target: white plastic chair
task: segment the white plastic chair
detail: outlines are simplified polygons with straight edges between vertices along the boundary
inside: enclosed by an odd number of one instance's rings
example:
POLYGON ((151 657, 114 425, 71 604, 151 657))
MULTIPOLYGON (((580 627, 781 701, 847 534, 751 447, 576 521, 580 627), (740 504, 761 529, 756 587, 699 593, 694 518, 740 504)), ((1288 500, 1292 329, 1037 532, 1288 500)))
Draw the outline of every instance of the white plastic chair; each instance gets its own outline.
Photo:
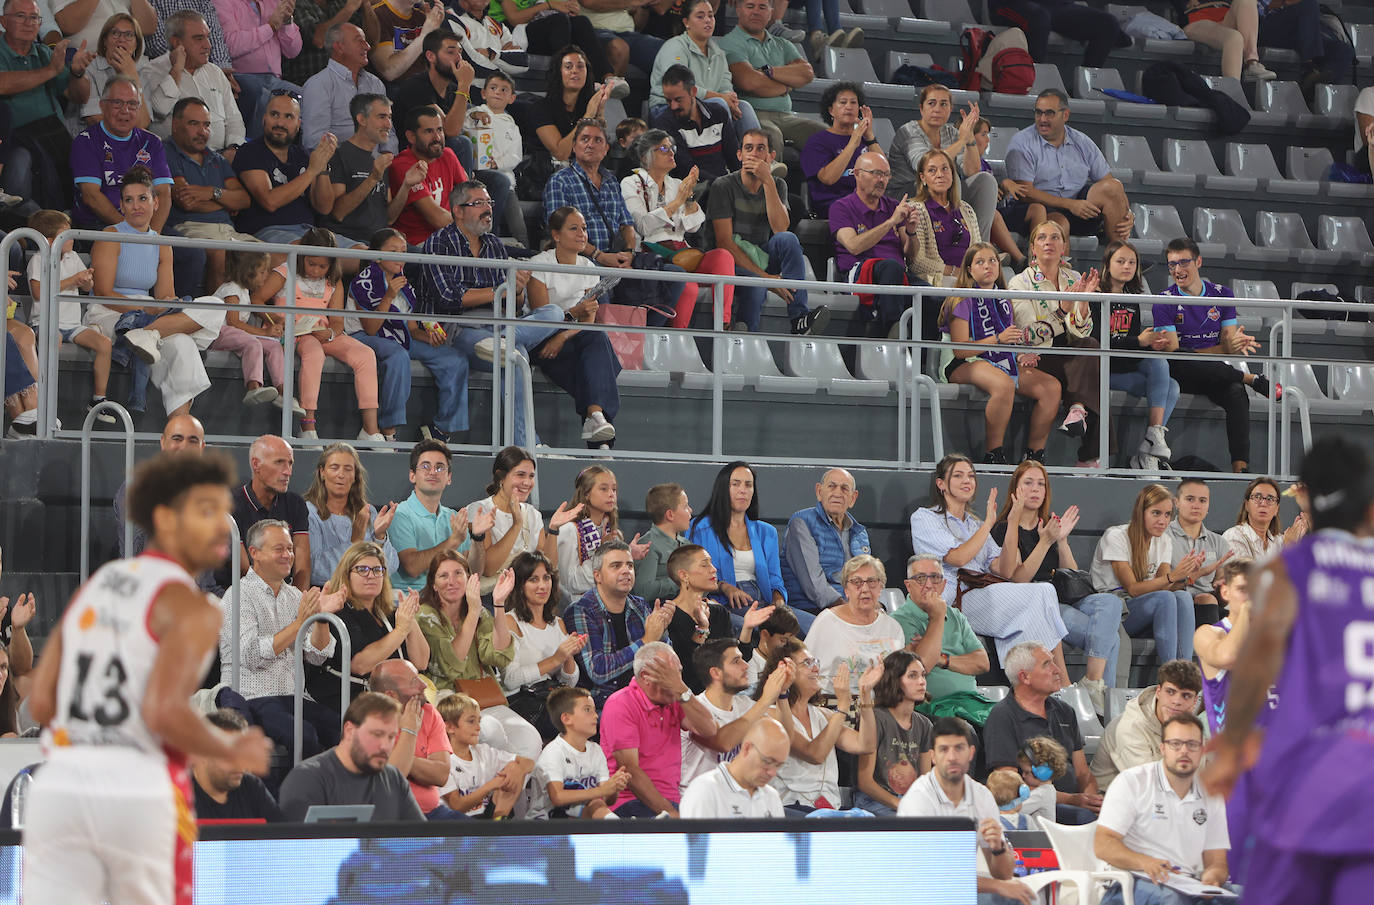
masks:
POLYGON ((1182 224, 1177 209, 1171 205, 1149 205, 1136 203, 1131 205, 1132 210, 1135 215, 1135 228, 1137 237, 1133 241, 1142 255, 1160 255, 1169 241, 1188 234, 1182 224))
POLYGON ((1197 207, 1194 211, 1194 238, 1202 247, 1203 256, 1223 256, 1229 253, 1242 262, 1273 263, 1285 261, 1289 256, 1288 249, 1270 248, 1260 248, 1251 240, 1238 211, 1231 209, 1197 207))
POLYGON ((723 375, 738 375, 761 392, 814 394, 819 387, 816 378, 784 376, 779 370, 768 346, 767 340, 760 336, 745 334, 735 334, 725 338, 723 360, 717 364, 723 375))
POLYGON ((1338 252, 1319 250, 1313 243, 1301 215, 1294 212, 1262 211, 1256 213, 1256 240, 1260 247, 1284 250, 1287 255, 1294 257, 1300 262, 1332 266, 1339 262, 1342 255, 1338 252))
POLYGON ((821 340, 787 341, 784 365, 784 373, 789 376, 815 380, 818 386, 832 395, 878 397, 888 395, 889 389, 887 380, 857 379, 851 376, 844 364, 838 345, 834 341, 821 340))
POLYGON ((1044 888, 1036 885, 1036 879, 1057 873, 1078 876, 1069 882, 1077 881, 1080 876, 1087 881, 1074 882, 1080 890, 1080 905, 1097 905, 1111 883, 1121 883, 1123 905, 1134 905, 1133 875, 1126 871, 1104 868, 1094 853, 1093 845, 1097 822, 1076 826, 1061 825, 1044 818, 1039 818, 1041 828, 1049 838, 1059 865, 1059 871, 1031 875, 1021 880, 1034 889, 1044 888))
POLYGON ((1374 265, 1374 243, 1371 239, 1363 219, 1351 216, 1335 216, 1322 214, 1318 218, 1318 240, 1321 248, 1337 252, 1346 258, 1358 260, 1365 269, 1374 265))
POLYGON ((995 703, 1005 699, 1010 692, 1010 687, 1005 685, 995 685, 993 686, 977 686, 976 689, 982 696, 995 703))
POLYGON ((1327 147, 1312 147, 1290 146, 1287 152, 1287 170, 1290 179, 1305 180, 1320 182, 1325 181, 1329 170, 1334 160, 1332 153, 1327 147))
POLYGON ((1294 126, 1300 130, 1305 130, 1318 126, 1323 118, 1313 115, 1308 107, 1297 82, 1276 80, 1259 82, 1256 93, 1256 106, 1259 110, 1283 115, 1290 126, 1294 126))
POLYGON ((1344 401, 1358 402, 1363 409, 1374 409, 1374 366, 1331 366, 1331 386, 1336 397, 1344 401))
POLYGON ((1303 179, 1288 179, 1283 177, 1268 145, 1239 143, 1227 143, 1225 155, 1225 171, 1231 176, 1263 180, 1266 190, 1271 193, 1297 195, 1312 197, 1320 192, 1320 182, 1303 179))
POLYGON ((866 50, 826 47, 823 56, 824 70, 828 78, 859 82, 881 83, 866 50))
POLYGON ((855 370, 858 378, 868 380, 881 380, 894 386, 900 381, 910 381, 912 366, 911 354, 894 343, 861 345, 855 370))

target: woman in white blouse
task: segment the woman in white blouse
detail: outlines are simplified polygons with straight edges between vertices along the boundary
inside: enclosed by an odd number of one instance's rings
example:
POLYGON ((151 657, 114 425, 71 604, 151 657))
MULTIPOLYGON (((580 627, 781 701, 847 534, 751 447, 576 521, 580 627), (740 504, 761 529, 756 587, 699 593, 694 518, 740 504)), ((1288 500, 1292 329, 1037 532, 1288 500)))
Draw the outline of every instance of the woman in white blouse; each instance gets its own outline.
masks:
POLYGON ((485 488, 489 496, 467 506, 470 523, 484 509, 493 512, 493 527, 484 535, 471 537, 483 552, 481 590, 482 595, 490 594, 501 571, 509 567, 520 553, 537 551, 550 561, 557 560, 557 538, 560 527, 577 516, 582 508, 561 503, 545 527, 542 514, 527 501, 534 488, 536 466, 532 456, 521 447, 506 447, 497 454, 493 463, 492 480, 485 488))
POLYGON ((1222 536, 1236 556, 1246 558, 1257 563, 1271 557, 1287 543, 1296 542, 1306 534, 1309 526, 1305 514, 1300 512, 1286 531, 1282 530, 1280 515, 1281 494, 1275 481, 1267 477, 1260 477, 1251 481, 1244 492, 1242 505, 1237 515, 1235 525, 1223 532, 1222 536))
MULTIPOLYGON (((514 639, 514 654, 512 660, 501 672, 501 683, 509 700, 523 694, 532 694, 544 700, 556 684, 575 686, 581 674, 575 658, 585 644, 585 636, 567 633, 564 621, 556 615, 559 596, 559 575, 542 553, 521 553, 511 564, 516 584, 508 601, 509 612, 505 616, 514 639)), ((535 720, 534 725, 549 739, 554 733, 551 721, 535 720)))
MULTIPOLYGON (((621 190, 627 207, 646 246, 679 266, 685 263, 676 253, 689 249, 688 236, 699 231, 705 221, 705 213, 693 198, 699 172, 694 166, 682 180, 670 175, 676 164, 674 140, 664 130, 650 129, 642 134, 632 146, 630 154, 640 165, 621 181, 621 190)), ((735 272, 733 257, 724 249, 715 249, 700 256, 700 262, 685 268, 693 272, 732 276, 735 272)), ((673 327, 687 327, 698 299, 699 285, 693 282, 684 284, 676 305, 676 311, 670 322, 673 327)), ((733 286, 727 282, 724 287, 724 320, 729 323, 733 297, 733 286)))

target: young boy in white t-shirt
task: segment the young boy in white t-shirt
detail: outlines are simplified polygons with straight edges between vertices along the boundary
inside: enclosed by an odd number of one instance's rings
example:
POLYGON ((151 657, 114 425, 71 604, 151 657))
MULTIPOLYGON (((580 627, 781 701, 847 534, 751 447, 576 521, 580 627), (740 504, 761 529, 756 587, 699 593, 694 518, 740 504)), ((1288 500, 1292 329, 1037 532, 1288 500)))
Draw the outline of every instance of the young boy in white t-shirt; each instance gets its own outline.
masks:
MULTIPOLYGON (((82 323, 83 306, 77 301, 59 300, 57 304, 59 343, 66 340, 94 353, 93 374, 93 393, 87 410, 105 400, 111 365, 113 342, 96 328, 82 323)), ((61 247, 59 291, 66 294, 90 292, 93 286, 93 272, 74 251, 74 240, 69 240, 61 247)), ((58 210, 39 210, 30 216, 28 225, 50 241, 72 225, 68 215, 58 210)), ((32 326, 38 326, 43 313, 39 305, 42 281, 46 276, 41 267, 42 257, 37 254, 30 259, 27 274, 30 294, 35 301, 32 326)), ((117 419, 109 411, 103 411, 95 417, 102 423, 115 424, 117 419)))
POLYGON ((618 818, 609 806, 620 792, 628 786, 629 772, 622 766, 613 777, 609 773, 608 762, 600 746, 589 738, 597 732, 598 716, 593 699, 587 689, 561 686, 550 694, 546 705, 553 723, 562 729, 561 734, 546 746, 535 765, 533 794, 529 815, 531 819, 554 817, 618 818))
POLYGON ((473 142, 476 169, 496 171, 506 176, 514 190, 515 186, 515 168, 523 157, 523 145, 519 129, 513 117, 506 110, 515 97, 515 86, 510 78, 500 73, 491 73, 482 90, 483 104, 469 107, 463 128, 464 132, 473 142))
POLYGON ((442 699, 437 706, 453 751, 450 758, 450 776, 440 790, 441 800, 452 810, 474 817, 488 817, 495 819, 509 818, 524 790, 533 762, 528 758, 517 756, 480 742, 480 709, 476 701, 466 694, 458 693, 442 699))

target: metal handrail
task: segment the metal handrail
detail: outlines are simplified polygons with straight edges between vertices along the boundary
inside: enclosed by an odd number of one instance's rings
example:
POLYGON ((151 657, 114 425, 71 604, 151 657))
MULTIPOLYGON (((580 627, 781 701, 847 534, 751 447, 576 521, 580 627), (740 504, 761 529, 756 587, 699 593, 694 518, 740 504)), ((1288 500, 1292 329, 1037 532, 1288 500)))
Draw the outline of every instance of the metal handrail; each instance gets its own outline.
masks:
MULTIPOLYGON (((134 432, 132 419, 126 409, 117 402, 105 400, 91 407, 84 420, 81 435, 80 578, 83 583, 89 578, 90 540, 91 446, 95 420, 102 411, 110 411, 119 417, 123 423, 125 454, 125 482, 126 492, 134 470, 134 432)), ((123 527, 125 556, 132 556, 132 526, 126 514, 123 527)), ((44 318, 45 323, 56 318, 44 318)))
POLYGON ((341 655, 340 681, 341 685, 340 712, 340 726, 350 701, 351 663, 351 638, 342 620, 335 614, 319 612, 306 617, 297 632, 294 645, 294 737, 293 764, 299 764, 302 758, 303 736, 303 703, 305 691, 304 644, 307 633, 317 621, 327 622, 337 630, 338 636, 337 642, 341 655))
MULTIPOLYGON (((10 249, 21 239, 29 239, 37 242, 40 261, 44 261, 49 253, 46 237, 28 226, 5 233, 0 240, 0 260, 8 262, 10 249)), ((0 279, 0 312, 7 313, 10 300, 10 292, 7 279, 0 279)), ((41 335, 38 339, 36 352, 40 365, 40 372, 45 372, 43 367, 45 356, 41 335)), ((8 343, 0 342, 0 374, 4 374, 8 343)), ((39 431, 38 436, 44 438, 48 436, 43 430, 42 415, 42 397, 40 393, 39 431)), ((44 320, 56 320, 55 311, 52 317, 44 320)), ((54 401, 54 407, 56 394, 52 393, 54 401)), ((45 381, 36 380, 40 385, 45 381)), ((55 387, 55 383, 46 384, 55 387)), ((35 305, 39 301, 34 299, 35 305)))
POLYGON ((240 688, 241 665, 241 651, 238 643, 241 617, 240 606, 241 557, 242 545, 239 528, 232 514, 225 515, 229 523, 231 548, 230 555, 230 583, 223 603, 229 608, 230 636, 234 641, 230 646, 230 670, 229 685, 236 693, 240 688))

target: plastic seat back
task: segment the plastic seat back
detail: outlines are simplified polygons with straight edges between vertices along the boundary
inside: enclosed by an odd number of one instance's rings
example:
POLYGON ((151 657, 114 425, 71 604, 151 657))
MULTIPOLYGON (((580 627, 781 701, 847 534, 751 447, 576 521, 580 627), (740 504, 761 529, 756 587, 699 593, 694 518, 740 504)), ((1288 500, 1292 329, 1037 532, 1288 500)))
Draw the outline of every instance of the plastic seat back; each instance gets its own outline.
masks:
POLYGON ((807 340, 786 343, 786 350, 784 372, 790 376, 809 377, 815 379, 820 387, 826 387, 835 379, 850 379, 850 375, 842 360, 838 345, 834 342, 822 340, 807 340))
POLYGON ((650 370, 689 373, 709 373, 702 360, 694 339, 680 332, 647 334, 644 346, 644 370, 650 370))
POLYGON ((1267 280, 1245 280, 1237 279, 1231 281, 1231 288, 1237 299, 1276 299, 1280 297, 1275 283, 1267 280))
POLYGON ((1273 80, 1260 82, 1257 89, 1257 108, 1262 111, 1285 115, 1291 122, 1296 122, 1302 117, 1311 115, 1297 82, 1273 80))
POLYGON ((1197 176, 1212 176, 1220 174, 1211 152, 1205 141, 1198 140, 1164 139, 1164 167, 1171 172, 1191 174, 1197 176))
POLYGON ((1194 239, 1199 242, 1205 242, 1224 245, 1230 248, 1253 248, 1254 244, 1248 234, 1238 211, 1231 209, 1224 209, 1199 207, 1194 210, 1194 239))
POLYGON ((1104 136, 1103 151, 1109 166, 1114 169, 1127 169, 1143 172, 1152 172, 1160 170, 1146 139, 1138 135, 1121 135, 1109 134, 1104 136))
POLYGON ((1374 253, 1374 246, 1363 219, 1359 217, 1320 215, 1318 219, 1318 240, 1321 248, 1361 256, 1367 253, 1374 253))
POLYGON ((1035 63, 1035 78, 1033 84, 1028 93, 1029 95, 1034 96, 1045 90, 1052 89, 1059 90, 1067 95, 1068 92, 1057 65, 1049 63, 1035 63))
POLYGON ((966 23, 974 23, 979 21, 973 12, 967 0, 922 0, 922 6, 923 18, 951 23, 956 28, 966 23))
POLYGON ((763 376, 781 376, 766 340, 762 337, 746 334, 736 334, 726 338, 723 360, 721 364, 721 373, 741 376, 748 378, 763 376))
POLYGON ((912 52, 889 51, 886 56, 887 75, 889 83, 892 83, 892 78, 896 71, 903 65, 912 65, 924 68, 932 68, 935 64, 932 56, 928 53, 912 52))
POLYGON ((852 81, 861 83, 866 82, 881 83, 874 69, 870 58, 866 50, 830 47, 826 47, 823 57, 825 74, 828 78, 852 81))
POLYGON ((1080 66, 1075 69, 1074 84, 1074 97, 1089 99, 1102 99, 1097 96, 1103 89, 1120 90, 1126 90, 1119 71, 1113 68, 1097 68, 1080 66))
POLYGON ((1155 205, 1133 204, 1132 209, 1136 217, 1135 226, 1139 237, 1167 242, 1187 235, 1176 208, 1171 205, 1155 205))
POLYGON ((1248 110, 1252 107, 1239 79, 1221 76, 1203 76, 1204 80, 1210 88, 1222 92, 1248 110))
POLYGON ((1280 172, 1269 145, 1236 143, 1227 143, 1225 165, 1227 174, 1231 176, 1279 180, 1284 178, 1280 172))
POLYGON ((1328 84, 1319 84, 1316 89, 1314 101, 1317 114, 1348 120, 1353 119, 1353 113, 1359 90, 1355 85, 1349 84, 1338 85, 1328 84))
POLYGON ((898 588, 885 588, 881 593, 880 598, 885 611, 889 614, 893 613, 901 606, 905 599, 905 590, 898 588))
POLYGON ((860 345, 855 375, 862 379, 885 380, 895 385, 899 382, 909 381, 911 377, 912 362, 910 353, 895 343, 882 343, 860 345))
POLYGON ((1287 153, 1287 170, 1289 178, 1316 181, 1326 181, 1327 175, 1334 160, 1332 153, 1327 147, 1311 147, 1289 146, 1287 153))
POLYGON ((1256 216, 1256 234, 1257 244, 1261 247, 1285 249, 1295 251, 1316 249, 1299 214, 1290 212, 1259 211, 1256 216))

